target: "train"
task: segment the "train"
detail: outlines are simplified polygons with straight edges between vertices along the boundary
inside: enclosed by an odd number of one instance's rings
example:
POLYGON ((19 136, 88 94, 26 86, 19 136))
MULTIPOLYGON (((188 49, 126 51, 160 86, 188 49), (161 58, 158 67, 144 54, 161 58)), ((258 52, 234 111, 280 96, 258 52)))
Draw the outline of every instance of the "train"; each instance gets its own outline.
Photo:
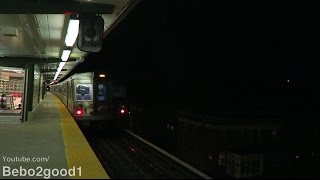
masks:
POLYGON ((85 72, 81 73, 76 73, 61 82, 54 84, 50 86, 50 91, 54 94, 61 100, 77 122, 114 121, 119 121, 127 119, 129 114, 127 105, 126 94, 126 90, 125 86, 120 84, 116 84, 112 82, 110 74, 106 72, 85 72))

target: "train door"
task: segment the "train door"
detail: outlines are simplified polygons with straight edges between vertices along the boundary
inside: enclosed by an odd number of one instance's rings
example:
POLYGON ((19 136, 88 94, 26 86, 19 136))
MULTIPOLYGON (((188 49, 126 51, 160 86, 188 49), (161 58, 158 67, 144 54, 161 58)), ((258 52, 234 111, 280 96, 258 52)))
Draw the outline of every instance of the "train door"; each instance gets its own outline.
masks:
POLYGON ((67 106, 69 110, 71 110, 73 105, 73 96, 72 91, 73 93, 71 81, 69 81, 67 82, 69 86, 68 87, 68 106, 67 106))
POLYGON ((94 102, 94 113, 97 114, 105 114, 109 113, 111 109, 110 104, 110 99, 111 101, 110 94, 110 84, 106 81, 96 81, 94 85, 95 87, 94 86, 95 92, 94 90, 95 97, 94 102))
POLYGON ((75 93, 74 95, 75 90, 74 88, 75 86, 73 78, 70 82, 70 90, 69 88, 70 92, 70 100, 69 109, 72 113, 73 112, 75 111, 74 107, 75 109, 75 93))

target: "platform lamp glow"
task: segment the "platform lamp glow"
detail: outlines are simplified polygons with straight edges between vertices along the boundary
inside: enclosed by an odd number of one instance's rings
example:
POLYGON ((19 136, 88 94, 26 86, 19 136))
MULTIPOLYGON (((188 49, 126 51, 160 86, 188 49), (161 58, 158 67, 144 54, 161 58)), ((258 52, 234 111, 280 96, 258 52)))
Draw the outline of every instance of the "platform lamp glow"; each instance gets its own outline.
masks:
MULTIPOLYGON (((69 21, 68 28, 65 40, 65 43, 67 47, 73 47, 74 44, 78 36, 79 30, 79 20, 77 19, 70 19, 69 21)), ((71 50, 63 50, 63 52, 61 58, 63 62, 60 62, 60 63, 54 78, 53 80, 56 80, 58 76, 63 68, 63 67, 68 59, 71 53, 71 50)))
POLYGON ((55 75, 55 76, 53 80, 56 80, 61 71, 66 63, 67 62, 60 62, 59 66, 55 75))

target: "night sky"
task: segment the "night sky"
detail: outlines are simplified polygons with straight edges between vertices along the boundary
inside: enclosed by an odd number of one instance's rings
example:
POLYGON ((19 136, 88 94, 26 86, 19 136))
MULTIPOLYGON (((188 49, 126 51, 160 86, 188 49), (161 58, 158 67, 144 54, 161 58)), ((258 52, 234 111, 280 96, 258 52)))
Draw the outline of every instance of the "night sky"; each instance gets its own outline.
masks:
POLYGON ((276 1, 263 3, 235 1, 222 3, 217 1, 194 1, 193 3, 184 1, 142 0, 128 15, 104 40, 102 52, 96 53, 91 53, 84 62, 76 68, 74 72, 95 69, 107 70, 111 73, 114 81, 124 83, 128 86, 129 100, 133 104, 156 107, 162 106, 189 111, 213 113, 222 109, 233 111, 257 111, 280 112, 297 111, 316 111, 319 103, 319 78, 320 10, 320 3, 315 2, 301 3, 292 2, 280 4, 276 1))

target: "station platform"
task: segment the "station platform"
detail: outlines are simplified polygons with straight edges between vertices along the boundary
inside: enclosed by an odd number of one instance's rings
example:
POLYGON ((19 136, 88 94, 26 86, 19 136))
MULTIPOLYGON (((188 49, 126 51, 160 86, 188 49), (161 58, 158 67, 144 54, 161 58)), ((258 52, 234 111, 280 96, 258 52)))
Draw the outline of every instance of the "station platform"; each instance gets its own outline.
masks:
POLYGON ((13 109, 15 110, 6 110, 0 109, 0 114, 0 119, 4 119, 2 118, 1 117, 4 116, 20 116, 20 114, 21 110, 13 109))
POLYGON ((89 144, 81 131, 69 112, 61 101, 54 95, 47 91, 44 99, 40 103, 37 108, 39 108, 31 121, 21 123, 20 117, 14 116, 0 116, 0 179, 46 179, 50 178, 57 179, 110 179, 89 144))

